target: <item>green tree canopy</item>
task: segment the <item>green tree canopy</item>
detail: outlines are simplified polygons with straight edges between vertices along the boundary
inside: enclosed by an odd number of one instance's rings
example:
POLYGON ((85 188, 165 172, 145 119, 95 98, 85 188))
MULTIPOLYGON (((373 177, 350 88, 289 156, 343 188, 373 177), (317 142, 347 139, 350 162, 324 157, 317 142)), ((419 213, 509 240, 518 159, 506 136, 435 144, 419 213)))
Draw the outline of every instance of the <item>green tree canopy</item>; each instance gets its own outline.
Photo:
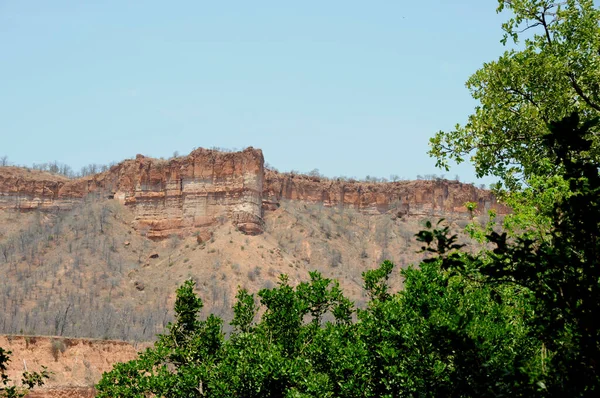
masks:
MULTIPOLYGON (((438 166, 448 169, 450 161, 462 162, 469 159, 473 162, 478 177, 497 176, 508 190, 515 190, 535 176, 551 176, 555 174, 555 165, 548 160, 543 144, 547 123, 561 119, 576 111, 584 121, 600 114, 600 12, 591 0, 499 0, 498 12, 508 11, 511 17, 503 25, 504 34, 503 43, 513 40, 517 49, 507 50, 498 60, 489 62, 471 76, 465 84, 479 104, 464 126, 459 124, 452 131, 440 131, 430 141, 430 155, 436 158, 438 166)), ((595 137, 590 152, 596 157, 600 157, 600 141, 595 137)))

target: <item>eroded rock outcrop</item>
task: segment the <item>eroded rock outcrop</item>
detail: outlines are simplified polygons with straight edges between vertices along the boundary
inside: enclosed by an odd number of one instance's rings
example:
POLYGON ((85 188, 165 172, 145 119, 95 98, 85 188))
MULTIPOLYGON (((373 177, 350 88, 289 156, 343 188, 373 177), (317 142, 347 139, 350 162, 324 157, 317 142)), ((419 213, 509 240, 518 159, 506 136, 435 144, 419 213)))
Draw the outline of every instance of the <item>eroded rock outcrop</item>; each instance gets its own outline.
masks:
POLYGON ((187 156, 166 160, 154 159, 139 155, 134 159, 124 161, 104 173, 73 180, 47 173, 12 167, 0 167, 0 208, 21 210, 42 209, 67 209, 90 193, 100 193, 120 201, 133 209, 135 216, 135 227, 152 238, 163 238, 173 234, 181 234, 229 219, 243 232, 250 234, 260 234, 263 228, 262 213, 263 168, 264 160, 261 150, 250 148, 240 152, 224 153, 213 150, 197 149, 187 156))
POLYGON ((366 214, 379 214, 394 210, 406 215, 441 215, 455 213, 467 215, 468 211, 465 207, 465 202, 475 202, 479 212, 494 209, 500 214, 508 214, 509 208, 497 202, 490 191, 479 189, 470 184, 464 184, 457 181, 441 180, 427 180, 378 183, 354 182, 278 172, 266 170, 263 197, 263 209, 273 209, 280 200, 301 200, 316 203, 322 203, 326 206, 338 206, 351 207, 366 214))
POLYGON ((68 178, 49 173, 15 167, 0 167, 0 209, 18 209, 23 211, 37 209, 48 209, 60 207, 67 208, 71 207, 73 203, 73 197, 66 200, 59 200, 60 191, 63 186, 70 181, 68 178))
POLYGON ((81 398, 94 397, 96 393, 93 387, 100 379, 103 373, 111 370, 114 364, 134 359, 138 353, 151 345, 147 343, 133 344, 121 341, 40 336, 11 336, 0 335, 0 346, 13 352, 6 373, 10 379, 19 381, 23 372, 28 371, 41 371, 44 366, 51 374, 50 379, 46 380, 44 387, 34 389, 26 397, 40 397, 81 398))
POLYGON ((261 151, 249 148, 241 152, 227 153, 203 149, 194 150, 190 155, 166 161, 149 158, 139 155, 133 160, 125 161, 114 167, 108 172, 102 185, 109 187, 114 194, 114 198, 135 209, 136 229, 148 232, 149 237, 162 238, 171 234, 185 232, 212 225, 222 220, 230 219, 235 226, 245 233, 257 234, 263 231, 262 211, 263 169, 264 159, 261 151))
POLYGON ((473 185, 444 180, 379 183, 352 182, 264 170, 263 154, 260 150, 249 148, 240 152, 225 153, 212 150, 196 149, 187 156, 164 160, 137 155, 135 159, 126 160, 102 173, 78 179, 70 179, 44 172, 13 167, 0 167, 0 209, 32 210, 37 209, 68 209, 91 193, 101 194, 119 201, 132 208, 135 218, 134 227, 151 238, 161 239, 173 234, 184 235, 229 219, 242 233, 259 234, 263 232, 263 213, 277 208, 281 200, 300 200, 332 206, 352 207, 366 214, 376 214, 393 211, 403 215, 423 215, 468 214, 464 204, 469 201, 478 203, 479 212, 494 208, 500 214, 508 213, 509 209, 498 203, 489 191, 477 189, 473 185))

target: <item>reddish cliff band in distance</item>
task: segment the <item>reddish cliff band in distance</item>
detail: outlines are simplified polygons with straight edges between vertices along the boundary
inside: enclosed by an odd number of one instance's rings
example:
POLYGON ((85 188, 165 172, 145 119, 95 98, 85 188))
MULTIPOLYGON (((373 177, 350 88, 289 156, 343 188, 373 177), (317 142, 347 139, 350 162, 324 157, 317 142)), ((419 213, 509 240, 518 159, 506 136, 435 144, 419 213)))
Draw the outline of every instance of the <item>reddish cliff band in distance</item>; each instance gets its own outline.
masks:
POLYGON ((91 193, 120 201, 134 211, 134 227, 152 239, 161 239, 173 235, 186 235, 227 220, 242 232, 248 234, 261 234, 264 228, 263 211, 275 210, 281 200, 301 200, 331 206, 351 207, 367 214, 385 213, 392 210, 403 216, 440 216, 452 213, 467 216, 466 202, 477 202, 479 211, 494 209, 500 214, 507 214, 509 209, 497 202, 490 191, 478 189, 471 185, 448 180, 410 181, 379 183, 353 182, 265 170, 262 151, 251 147, 239 152, 223 152, 198 148, 188 155, 167 160, 150 158, 140 155, 115 165, 105 172, 77 179, 71 179, 46 172, 15 167, 0 167, 0 209, 31 210, 55 210, 68 209, 91 193))

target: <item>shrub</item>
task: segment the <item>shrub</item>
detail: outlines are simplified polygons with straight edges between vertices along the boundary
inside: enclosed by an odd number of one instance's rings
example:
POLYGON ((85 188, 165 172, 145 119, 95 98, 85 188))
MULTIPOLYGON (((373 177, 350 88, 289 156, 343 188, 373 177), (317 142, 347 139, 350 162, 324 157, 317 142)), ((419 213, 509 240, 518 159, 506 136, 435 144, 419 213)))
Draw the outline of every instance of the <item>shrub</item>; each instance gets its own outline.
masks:
POLYGON ((51 342, 51 352, 53 357, 55 361, 58 361, 59 356, 65 352, 67 348, 63 340, 61 339, 52 339, 51 342))

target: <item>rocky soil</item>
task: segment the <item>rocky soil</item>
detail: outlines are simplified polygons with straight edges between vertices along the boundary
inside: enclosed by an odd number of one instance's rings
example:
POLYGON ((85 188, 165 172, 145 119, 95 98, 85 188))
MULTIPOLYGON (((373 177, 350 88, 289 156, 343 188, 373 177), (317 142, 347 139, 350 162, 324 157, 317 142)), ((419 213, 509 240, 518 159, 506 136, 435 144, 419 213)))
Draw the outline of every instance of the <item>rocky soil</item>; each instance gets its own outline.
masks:
POLYGON ((7 373, 12 380, 19 380, 23 371, 40 371, 44 365, 52 375, 43 389, 35 389, 27 397, 68 397, 79 398, 94 396, 93 386, 100 378, 103 372, 110 370, 114 363, 133 359, 138 351, 148 346, 143 344, 132 344, 120 341, 66 338, 61 337, 7 336, 0 336, 0 346, 13 352, 7 373))

